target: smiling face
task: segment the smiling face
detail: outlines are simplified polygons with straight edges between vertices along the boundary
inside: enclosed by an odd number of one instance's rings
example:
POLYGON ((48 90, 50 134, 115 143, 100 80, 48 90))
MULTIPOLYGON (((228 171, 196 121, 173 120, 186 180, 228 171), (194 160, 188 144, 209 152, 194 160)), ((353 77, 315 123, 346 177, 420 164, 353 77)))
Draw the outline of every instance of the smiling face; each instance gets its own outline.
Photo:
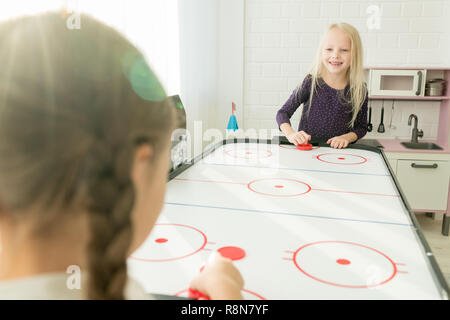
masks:
POLYGON ((351 41, 349 36, 344 31, 339 28, 335 27, 329 31, 325 37, 322 50, 322 62, 325 70, 330 74, 337 76, 344 76, 350 66, 351 62, 351 41))

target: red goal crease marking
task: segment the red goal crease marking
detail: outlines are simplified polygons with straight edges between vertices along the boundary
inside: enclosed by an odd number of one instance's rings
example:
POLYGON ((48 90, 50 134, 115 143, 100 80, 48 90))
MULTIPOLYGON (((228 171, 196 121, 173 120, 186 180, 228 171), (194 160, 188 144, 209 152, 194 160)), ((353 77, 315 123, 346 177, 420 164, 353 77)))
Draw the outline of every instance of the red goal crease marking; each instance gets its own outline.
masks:
POLYGON ((247 186, 249 190, 258 194, 266 196, 279 197, 295 197, 309 193, 311 191, 311 187, 306 183, 298 180, 293 179, 281 178, 264 178, 262 179, 254 180, 250 182, 249 182, 247 186), (252 188, 252 184, 263 181, 269 181, 271 180, 280 180, 293 181, 302 184, 307 187, 307 190, 303 192, 295 194, 287 195, 279 195, 266 193, 258 191, 252 188))
POLYGON ((273 153, 269 150, 259 150, 257 147, 256 150, 254 148, 250 149, 243 149, 245 150, 239 149, 235 150, 237 149, 224 150, 224 153, 228 156, 234 158, 244 159, 249 160, 254 160, 256 159, 251 159, 247 157, 239 155, 239 152, 243 151, 246 155, 250 156, 251 155, 256 155, 258 159, 259 158, 267 158, 272 157, 273 153), (262 155, 263 152, 266 152, 266 155, 262 155))
POLYGON ((294 263, 298 270, 299 270, 305 275, 317 281, 330 285, 347 288, 370 288, 380 286, 385 284, 392 280, 396 275, 399 272, 397 268, 395 263, 385 254, 375 249, 361 244, 344 241, 316 241, 318 242, 309 243, 301 247, 295 251, 293 258, 294 263), (336 283, 321 279, 307 272, 299 265, 297 261, 297 257, 301 250, 307 247, 320 244, 328 244, 331 243, 337 243, 341 244, 352 245, 368 249, 374 252, 379 254, 388 260, 393 269, 392 274, 388 278, 383 281, 374 284, 358 285, 349 285, 336 283))
POLYGON ((315 157, 317 160, 328 163, 332 164, 345 165, 354 165, 363 164, 367 162, 368 160, 367 158, 357 155, 350 154, 330 153, 324 153, 326 154, 321 154, 315 157), (338 159, 341 160, 345 160, 344 156, 345 157, 349 157, 347 156, 356 157, 362 159, 362 160, 363 161, 359 160, 360 162, 343 163, 339 162, 335 162, 322 159, 321 157, 326 156, 330 156, 328 155, 338 156, 337 160, 338 159))
MULTIPOLYGON (((152 259, 137 257, 133 255, 129 256, 130 259, 132 259, 145 262, 165 262, 182 259, 193 255, 203 250, 210 251, 212 250, 210 249, 206 249, 205 247, 208 242, 206 235, 200 230, 194 227, 188 225, 180 224, 162 223, 158 223, 154 225, 157 226, 171 226, 188 228, 198 232, 201 236, 203 240, 201 245, 199 248, 192 252, 190 252, 181 256, 161 259, 152 259)), ((168 241, 169 240, 164 238, 158 238, 159 242, 157 242, 158 244, 159 245, 168 241), (161 242, 163 239, 167 241, 161 242)))
POLYGON ((293 261, 293 256, 295 253, 294 251, 290 250, 285 250, 283 251, 289 255, 289 257, 282 257, 282 260, 293 261))

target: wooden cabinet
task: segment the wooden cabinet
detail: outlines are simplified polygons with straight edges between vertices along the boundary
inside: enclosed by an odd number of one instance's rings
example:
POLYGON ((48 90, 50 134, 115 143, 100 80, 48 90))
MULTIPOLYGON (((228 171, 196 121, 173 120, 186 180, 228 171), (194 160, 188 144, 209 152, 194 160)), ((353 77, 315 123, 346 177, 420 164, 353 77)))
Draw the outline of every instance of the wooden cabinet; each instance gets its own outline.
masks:
POLYGON ((387 158, 402 191, 413 212, 426 212, 443 213, 442 235, 449 236, 450 222, 449 211, 450 205, 449 200, 450 174, 450 154, 446 153, 416 153, 394 152, 385 152, 387 158))
POLYGON ((399 152, 385 152, 386 156, 393 171, 413 211, 445 212, 447 209, 447 201, 450 184, 450 154, 403 153, 399 152))
POLYGON ((442 225, 442 234, 448 237, 450 226, 450 217, 448 216, 450 205, 449 200, 450 174, 450 154, 446 153, 435 153, 431 154, 421 153, 389 152, 384 152, 395 175, 399 185, 413 212, 431 212, 444 214, 442 225))
POLYGON ((396 176, 405 195, 412 209, 418 211, 445 211, 447 207, 447 202, 449 183, 449 161, 421 160, 398 160, 396 168, 396 176))

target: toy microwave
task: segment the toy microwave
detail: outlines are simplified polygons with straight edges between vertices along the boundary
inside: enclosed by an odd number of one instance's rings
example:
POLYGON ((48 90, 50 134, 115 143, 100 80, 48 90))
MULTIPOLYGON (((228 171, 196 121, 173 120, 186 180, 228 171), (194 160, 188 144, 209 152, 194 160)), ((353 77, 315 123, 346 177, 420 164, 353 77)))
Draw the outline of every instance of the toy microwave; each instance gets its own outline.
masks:
POLYGON ((387 69, 370 69, 369 88, 369 95, 374 96, 415 96, 417 97, 425 95, 426 70, 424 69, 405 70, 387 69))

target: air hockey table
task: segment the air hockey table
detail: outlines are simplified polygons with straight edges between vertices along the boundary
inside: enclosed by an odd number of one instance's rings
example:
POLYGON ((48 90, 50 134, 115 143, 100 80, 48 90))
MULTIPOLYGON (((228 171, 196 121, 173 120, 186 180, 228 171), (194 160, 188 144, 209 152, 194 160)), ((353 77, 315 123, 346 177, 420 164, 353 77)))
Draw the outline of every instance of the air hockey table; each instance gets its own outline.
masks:
POLYGON ((399 187, 383 151, 376 148, 358 145, 338 150, 321 143, 315 144, 312 150, 300 151, 290 144, 276 140, 229 139, 213 145, 201 155, 172 172, 168 182, 164 208, 152 232, 140 248, 128 258, 129 275, 143 285, 147 292, 186 298, 190 280, 201 270, 212 251, 217 251, 233 260, 245 280, 243 295, 247 299, 449 299, 449 288, 409 206, 399 187))

